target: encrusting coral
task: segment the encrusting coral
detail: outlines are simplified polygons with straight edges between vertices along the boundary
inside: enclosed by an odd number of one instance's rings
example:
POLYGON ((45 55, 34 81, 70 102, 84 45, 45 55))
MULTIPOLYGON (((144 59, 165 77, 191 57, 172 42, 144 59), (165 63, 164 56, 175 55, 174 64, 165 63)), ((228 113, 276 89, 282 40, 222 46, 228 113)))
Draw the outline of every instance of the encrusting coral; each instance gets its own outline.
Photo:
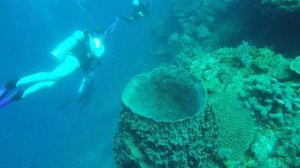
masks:
POLYGON ((219 156, 225 160, 225 165, 231 165, 235 164, 237 165, 241 162, 245 162, 245 154, 249 147, 249 146, 253 139, 255 126, 254 125, 254 119, 250 115, 247 109, 243 107, 242 103, 238 100, 238 96, 234 93, 227 92, 229 93, 216 93, 209 96, 210 104, 213 112, 215 116, 216 124, 219 132, 218 141, 218 152, 219 156))

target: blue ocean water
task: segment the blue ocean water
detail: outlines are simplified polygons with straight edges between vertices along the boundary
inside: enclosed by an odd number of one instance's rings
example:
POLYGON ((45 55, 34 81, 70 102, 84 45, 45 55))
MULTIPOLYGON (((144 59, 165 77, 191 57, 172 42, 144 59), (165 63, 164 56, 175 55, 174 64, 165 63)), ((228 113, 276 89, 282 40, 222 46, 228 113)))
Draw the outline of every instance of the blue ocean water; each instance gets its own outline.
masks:
MULTIPOLYGON (((113 140, 113 134, 116 128, 117 120, 121 105, 121 93, 128 80, 135 75, 150 69, 157 63, 151 56, 155 49, 155 42, 150 32, 154 25, 162 21, 167 10, 167 0, 153 2, 151 14, 140 21, 130 24, 120 21, 114 33, 109 37, 107 50, 102 65, 96 69, 96 80, 97 88, 91 103, 84 111, 80 112, 77 105, 73 105, 63 110, 59 109, 60 104, 66 100, 76 96, 76 91, 80 83, 80 79, 82 74, 78 73, 68 77, 65 81, 53 88, 44 90, 5 108, 0 110, 0 168, 19 168, 40 167, 44 168, 95 167, 114 167, 112 146, 113 140)), ((1 53, 0 60, 0 82, 4 82, 13 77, 20 77, 41 71, 48 71, 55 67, 56 63, 51 57, 49 53, 57 44, 77 29, 84 28, 92 29, 97 26, 106 27, 112 23, 119 12, 130 13, 132 8, 130 0, 21 0, 2 0, 0 4, 1 33, 0 48, 1 53)))

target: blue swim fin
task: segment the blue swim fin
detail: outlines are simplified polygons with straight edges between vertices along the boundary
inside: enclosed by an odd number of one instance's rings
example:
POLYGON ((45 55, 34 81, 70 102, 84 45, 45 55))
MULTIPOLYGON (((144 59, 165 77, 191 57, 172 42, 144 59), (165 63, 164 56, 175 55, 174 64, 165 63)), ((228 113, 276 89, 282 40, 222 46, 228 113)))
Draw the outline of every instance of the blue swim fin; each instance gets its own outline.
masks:
POLYGON ((4 97, 11 91, 16 88, 16 83, 18 82, 19 78, 15 78, 13 79, 8 81, 3 85, 0 87, 0 100, 4 97))
POLYGON ((7 89, 5 85, 4 85, 0 87, 0 99, 1 99, 6 96, 9 91, 9 89, 7 89))
POLYGON ((16 90, 14 91, 13 92, 13 93, 6 97, 1 100, 0 101, 0 108, 2 108, 13 102, 20 100, 22 98, 24 91, 22 90, 16 90))

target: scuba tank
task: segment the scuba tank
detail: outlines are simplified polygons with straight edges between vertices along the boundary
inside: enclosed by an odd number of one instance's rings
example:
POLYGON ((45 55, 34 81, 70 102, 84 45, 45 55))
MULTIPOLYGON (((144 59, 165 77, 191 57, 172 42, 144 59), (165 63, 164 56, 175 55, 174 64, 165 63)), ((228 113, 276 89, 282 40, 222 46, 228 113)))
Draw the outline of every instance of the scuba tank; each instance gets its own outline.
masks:
POLYGON ((87 79, 85 78, 83 78, 80 84, 78 91, 79 94, 82 94, 86 86, 87 79))
POLYGON ((93 37, 90 33, 89 36, 89 44, 92 55, 96 58, 98 58, 102 56, 105 50, 104 39, 102 36, 98 35, 93 35, 93 37))
POLYGON ((82 31, 75 31, 71 36, 66 39, 61 43, 58 46, 58 47, 51 51, 51 55, 52 55, 60 62, 64 60, 67 54, 73 50, 79 43, 85 39, 85 33, 82 31))

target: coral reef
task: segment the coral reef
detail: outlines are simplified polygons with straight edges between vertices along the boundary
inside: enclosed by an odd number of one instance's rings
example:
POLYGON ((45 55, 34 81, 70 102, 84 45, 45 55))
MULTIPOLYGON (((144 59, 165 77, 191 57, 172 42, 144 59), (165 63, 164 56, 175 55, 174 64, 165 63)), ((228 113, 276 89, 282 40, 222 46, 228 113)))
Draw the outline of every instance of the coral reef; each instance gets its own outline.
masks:
POLYGON ((273 6, 279 9, 290 11, 292 11, 299 10, 300 8, 300 0, 262 0, 262 4, 267 4, 271 6, 273 6))
MULTIPOLYGON (((212 128, 215 126, 209 117, 205 120, 203 116, 199 115, 185 120, 170 124, 171 123, 160 123, 142 117, 136 114, 129 109, 124 108, 121 113, 118 132, 116 134, 114 140, 115 159, 118 167, 128 167, 132 168, 141 167, 155 167, 159 168, 168 167, 168 168, 175 167, 213 167, 214 163, 211 160, 211 157, 215 155, 213 150, 216 145, 214 140, 216 137, 216 130, 212 128)), ((206 117, 209 116, 207 112, 205 112, 206 117)))
POLYGON ((293 75, 289 67, 290 65, 290 61, 286 59, 280 54, 275 53, 269 49, 265 48, 259 48, 252 46, 245 42, 244 42, 236 48, 227 48, 227 47, 218 49, 212 52, 205 52, 201 49, 195 50, 190 50, 191 54, 182 53, 178 53, 177 58, 178 63, 182 66, 187 69, 198 78, 203 80, 204 85, 209 93, 215 92, 228 91, 232 91, 239 92, 243 90, 244 84, 247 78, 249 78, 251 75, 264 74, 268 76, 273 77, 279 80, 286 80, 291 79, 293 75))
MULTIPOLYGON (((248 146, 243 149, 243 154, 237 155, 243 158, 244 164, 235 161, 229 156, 233 154, 231 150, 222 148, 220 141, 216 152, 223 162, 226 167, 275 167, 275 165, 280 165, 280 167, 291 167, 299 165, 299 124, 298 124, 300 112, 299 90, 300 84, 296 83, 295 76, 290 69, 291 61, 267 48, 259 48, 251 46, 245 42, 235 48, 222 48, 212 52, 206 52, 200 49, 192 51, 194 53, 189 55, 180 53, 177 56, 177 63, 202 80, 205 87, 207 88, 208 98, 210 102, 215 102, 221 98, 214 98, 215 94, 230 93, 234 93, 239 95, 239 101, 235 99, 236 105, 242 103, 245 109, 240 111, 245 111, 255 119, 255 139, 252 143, 251 140, 247 141, 248 146), (247 147, 251 144, 250 151, 247 147), (267 158, 265 160, 260 158, 267 158)), ((217 107, 222 105, 222 100, 212 106, 212 112, 216 117, 216 125, 218 122, 217 107)), ((232 112, 239 107, 232 108, 228 102, 230 100, 223 99, 225 106, 218 109, 229 109, 232 112)), ((219 133, 218 137, 221 137, 222 133, 226 131, 217 126, 219 133)), ((236 143, 240 141, 232 139, 232 143, 236 143)), ((223 96, 229 99, 231 96, 223 96)))
POLYGON ((254 135, 254 121, 238 99, 236 93, 217 93, 209 96, 209 107, 204 110, 204 106, 206 95, 201 82, 184 70, 173 66, 166 68, 162 67, 145 74, 139 75, 133 78, 128 84, 123 93, 122 99, 123 103, 123 109, 120 116, 119 124, 119 128, 115 135, 114 142, 115 159, 118 167, 213 167, 241 165, 245 158, 244 156, 249 147, 254 135))
POLYGON ((258 0, 252 1, 230 0, 213 1, 207 0, 172 0, 170 8, 170 14, 164 23, 153 31, 160 42, 161 47, 157 54, 160 58, 173 58, 178 67, 160 68, 149 73, 137 76, 130 81, 124 91, 122 99, 123 105, 119 122, 119 127, 114 140, 115 159, 119 167, 227 167, 231 168, 242 167, 256 168, 261 167, 300 167, 300 95, 299 72, 300 58, 289 54, 299 50, 297 45, 298 40, 291 38, 297 35, 299 25, 294 21, 299 20, 296 12, 300 3, 296 0, 258 0), (277 8, 287 10, 275 10, 268 7, 273 5, 277 8), (280 54, 284 49, 292 52, 280 54), (206 98, 208 103, 204 109, 206 98), (285 26, 279 21, 285 21, 285 26))
MULTIPOLYGON (((237 32, 232 30, 228 31, 229 24, 218 24, 217 21, 224 20, 220 18, 220 13, 227 9, 227 7, 239 0, 220 0, 218 1, 200 0, 199 1, 195 0, 190 1, 184 0, 172 0, 169 10, 169 14, 166 20, 160 25, 153 29, 153 34, 158 38, 158 43, 163 44, 169 43, 173 37, 179 37, 177 41, 180 43, 183 39, 189 39, 190 42, 194 44, 201 44, 203 48, 209 49, 214 48, 219 45, 218 42, 222 41, 227 42, 226 40, 230 38, 230 36, 237 32)), ((163 45, 157 55, 161 58, 172 56, 172 54, 168 52, 170 48, 163 45)), ((181 49, 185 50, 185 48, 179 47, 177 49, 181 49)), ((241 26, 234 25, 235 29, 236 28, 241 26)), ((191 48, 195 45, 191 45, 190 49, 191 48)))
POLYGON ((181 70, 174 66, 165 68, 163 67, 153 70, 152 72, 134 77, 128 84, 123 93, 122 99, 123 103, 133 111, 138 114, 145 117, 153 119, 158 122, 174 122, 185 119, 189 117, 192 117, 198 113, 203 112, 205 103, 206 95, 205 91, 200 81, 195 79, 193 76, 182 69, 181 70))
POLYGON ((300 56, 299 56, 295 58, 290 65, 290 69, 297 73, 298 74, 300 74, 300 56))
POLYGON ((251 168, 262 167, 286 167, 284 168, 293 167, 300 167, 300 150, 299 152, 300 139, 299 132, 300 130, 296 123, 289 127, 283 128, 279 130, 269 129, 264 129, 258 130, 257 136, 255 140, 251 146, 251 152, 254 156, 254 158, 248 159, 247 166, 251 168))
MULTIPOLYGON (((256 45, 272 47, 274 51, 286 54, 293 58, 299 51, 298 42, 300 38, 299 32, 300 24, 295 20, 299 20, 300 16, 298 12, 288 12, 280 10, 275 10, 271 8, 272 4, 276 6, 288 6, 295 9, 299 6, 299 0, 254 0, 250 1, 236 0, 220 0, 216 1, 200 0, 193 0, 189 1, 183 0, 172 0, 170 5, 168 17, 159 25, 153 28, 154 35, 158 38, 157 42, 162 45, 156 57, 163 58, 173 58, 174 54, 168 52, 172 48, 164 46, 168 42, 171 36, 175 34, 179 37, 186 37, 191 40, 193 44, 190 48, 194 48, 194 46, 198 46, 207 51, 212 51, 224 46, 233 47, 237 45, 243 40, 250 41, 256 45)), ((183 46, 175 49, 178 50, 185 50, 183 46)))
POLYGON ((238 90, 242 88, 243 84, 243 80, 239 80, 242 78, 246 78, 247 76, 246 68, 242 65, 241 60, 238 56, 239 50, 231 48, 225 48, 210 52, 199 52, 195 53, 195 56, 191 58, 186 55, 186 56, 179 55, 178 58, 179 63, 187 69, 198 78, 203 80, 204 85, 209 93, 216 92, 221 92, 225 90, 229 91, 232 90, 238 90))
POLYGON ((251 52, 248 54, 252 55, 253 61, 253 65, 252 69, 257 73, 255 74, 268 74, 271 76, 281 80, 285 80, 289 78, 291 75, 289 67, 290 63, 290 61, 284 58, 281 54, 277 54, 273 51, 267 48, 254 48, 248 52, 251 52))
POLYGON ((251 147, 251 153, 252 151, 254 155, 256 160, 257 160, 257 166, 264 167, 268 161, 268 160, 273 153, 274 155, 274 149, 278 140, 277 136, 276 136, 272 130, 266 130, 263 132, 258 134, 258 135, 253 143, 251 147))
POLYGON ((241 96, 245 99, 245 103, 246 107, 250 109, 254 112, 257 117, 257 120, 263 123, 274 126, 279 125, 291 125, 290 123, 294 120, 294 116, 297 114, 300 109, 300 101, 299 94, 296 90, 300 85, 298 84, 286 84, 279 82, 276 78, 265 75, 253 75, 246 81, 245 86, 245 92, 241 93, 241 96))
POLYGON ((158 68, 149 73, 137 76, 132 79, 124 91, 123 98, 123 108, 120 118, 118 131, 115 136, 114 141, 115 160, 119 167, 206 167, 212 164, 210 157, 213 156, 216 136, 216 131, 213 114, 208 111, 204 111, 204 104, 206 96, 200 81, 198 81, 187 72, 174 67, 158 68))
MULTIPOLYGON (((299 166, 300 162, 299 146, 300 142, 300 125, 298 121, 300 117, 299 85, 292 80, 294 76, 289 68, 291 61, 267 48, 257 48, 244 42, 235 48, 222 48, 212 52, 206 52, 199 47, 178 51, 176 61, 181 68, 173 67, 159 68, 149 73, 134 77, 129 83, 123 93, 123 101, 124 105, 120 118, 118 131, 115 136, 115 143, 114 148, 116 161, 119 167, 172 167, 176 166, 183 167, 271 167, 277 166, 286 167, 299 166), (207 90, 208 106, 204 111, 203 99, 199 98, 205 96, 202 83, 207 90)), ((189 43, 180 43, 183 47, 189 43)), ((181 38, 175 34, 174 39, 181 38)))
POLYGON ((243 108, 242 103, 238 100, 238 96, 234 93, 218 93, 210 95, 209 99, 213 114, 215 115, 216 124, 219 132, 218 141, 218 154, 225 160, 225 164, 229 167, 233 165, 238 165, 241 163, 245 162, 245 154, 248 149, 250 144, 253 139, 254 135, 254 121, 247 109, 243 108))

